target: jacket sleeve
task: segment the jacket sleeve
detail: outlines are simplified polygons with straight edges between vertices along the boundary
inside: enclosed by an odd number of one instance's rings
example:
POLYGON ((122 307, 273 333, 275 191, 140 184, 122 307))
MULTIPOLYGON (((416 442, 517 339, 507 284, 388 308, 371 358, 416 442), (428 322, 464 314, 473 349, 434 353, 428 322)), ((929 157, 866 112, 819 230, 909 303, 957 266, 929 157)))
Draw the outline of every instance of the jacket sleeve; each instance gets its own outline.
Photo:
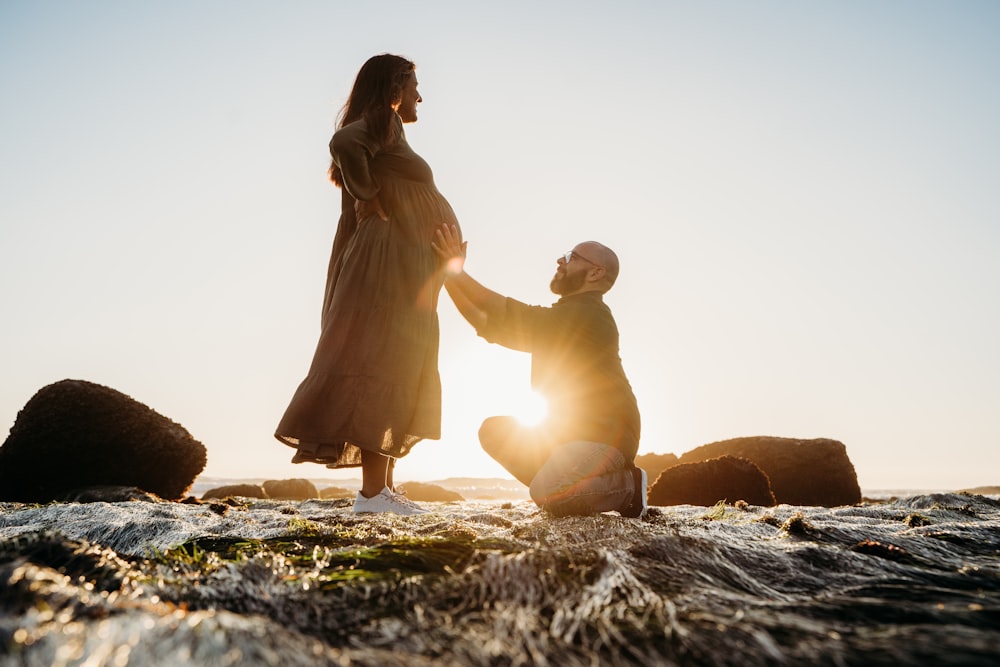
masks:
POLYGON ((534 351, 538 337, 542 335, 553 315, 551 308, 528 305, 508 297, 505 301, 503 312, 496 317, 488 318, 486 326, 476 332, 488 342, 501 345, 508 348, 528 352, 534 351))

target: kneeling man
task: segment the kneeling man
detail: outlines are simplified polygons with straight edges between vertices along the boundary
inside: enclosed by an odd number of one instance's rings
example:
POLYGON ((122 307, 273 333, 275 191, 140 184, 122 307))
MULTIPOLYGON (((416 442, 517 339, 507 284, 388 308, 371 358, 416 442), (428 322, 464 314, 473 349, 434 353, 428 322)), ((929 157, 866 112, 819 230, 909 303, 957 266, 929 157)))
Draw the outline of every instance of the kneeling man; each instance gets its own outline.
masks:
POLYGON ((551 307, 527 305, 489 290, 464 271, 466 248, 454 226, 441 225, 432 246, 449 267, 445 287, 462 316, 488 341, 531 354, 531 381, 533 388, 547 399, 550 413, 541 426, 527 427, 508 416, 486 418, 478 434, 483 449, 530 489, 531 496, 538 506, 558 516, 618 511, 622 516, 640 517, 646 509, 647 473, 634 465, 640 433, 640 419, 635 398, 619 357, 619 334, 614 317, 602 297, 613 285, 620 270, 616 254, 597 242, 583 242, 557 259, 557 268, 549 288, 561 298, 551 307))

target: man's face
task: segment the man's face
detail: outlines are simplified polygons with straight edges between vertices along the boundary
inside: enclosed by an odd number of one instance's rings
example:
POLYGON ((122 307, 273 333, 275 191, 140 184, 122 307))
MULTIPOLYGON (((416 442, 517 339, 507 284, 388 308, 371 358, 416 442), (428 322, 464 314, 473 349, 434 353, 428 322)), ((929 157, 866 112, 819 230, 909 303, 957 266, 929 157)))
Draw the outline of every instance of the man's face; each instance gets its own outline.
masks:
POLYGON ((585 284, 587 273, 594 264, 587 260, 574 249, 557 259, 557 270, 550 283, 550 290, 557 295, 564 296, 578 292, 585 284))
POLYGON ((400 102, 396 109, 403 123, 412 123, 417 121, 417 104, 423 101, 418 91, 418 81, 414 71, 410 76, 402 91, 400 102))

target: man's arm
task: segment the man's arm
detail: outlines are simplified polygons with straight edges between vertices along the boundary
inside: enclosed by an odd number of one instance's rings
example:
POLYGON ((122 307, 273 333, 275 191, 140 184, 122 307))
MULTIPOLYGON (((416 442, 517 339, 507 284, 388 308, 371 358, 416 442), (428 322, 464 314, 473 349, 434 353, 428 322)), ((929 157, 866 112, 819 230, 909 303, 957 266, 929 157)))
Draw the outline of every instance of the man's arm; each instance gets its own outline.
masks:
POLYGON ((456 227, 442 224, 436 232, 436 242, 432 242, 432 246, 442 260, 446 263, 447 271, 445 287, 460 313, 478 332, 484 329, 491 318, 499 317, 505 306, 505 297, 485 287, 464 271, 464 264, 467 244, 461 241, 456 227))

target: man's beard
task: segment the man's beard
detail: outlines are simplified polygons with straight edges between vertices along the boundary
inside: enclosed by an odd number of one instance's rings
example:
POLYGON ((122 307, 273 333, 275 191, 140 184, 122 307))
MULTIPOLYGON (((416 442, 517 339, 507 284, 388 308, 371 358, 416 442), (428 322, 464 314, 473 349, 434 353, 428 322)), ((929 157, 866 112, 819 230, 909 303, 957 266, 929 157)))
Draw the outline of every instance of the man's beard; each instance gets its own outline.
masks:
POLYGON ((586 273, 582 271, 573 273, 565 272, 561 275, 557 272, 550 283, 550 290, 555 294, 562 296, 573 293, 580 289, 585 284, 586 273))

